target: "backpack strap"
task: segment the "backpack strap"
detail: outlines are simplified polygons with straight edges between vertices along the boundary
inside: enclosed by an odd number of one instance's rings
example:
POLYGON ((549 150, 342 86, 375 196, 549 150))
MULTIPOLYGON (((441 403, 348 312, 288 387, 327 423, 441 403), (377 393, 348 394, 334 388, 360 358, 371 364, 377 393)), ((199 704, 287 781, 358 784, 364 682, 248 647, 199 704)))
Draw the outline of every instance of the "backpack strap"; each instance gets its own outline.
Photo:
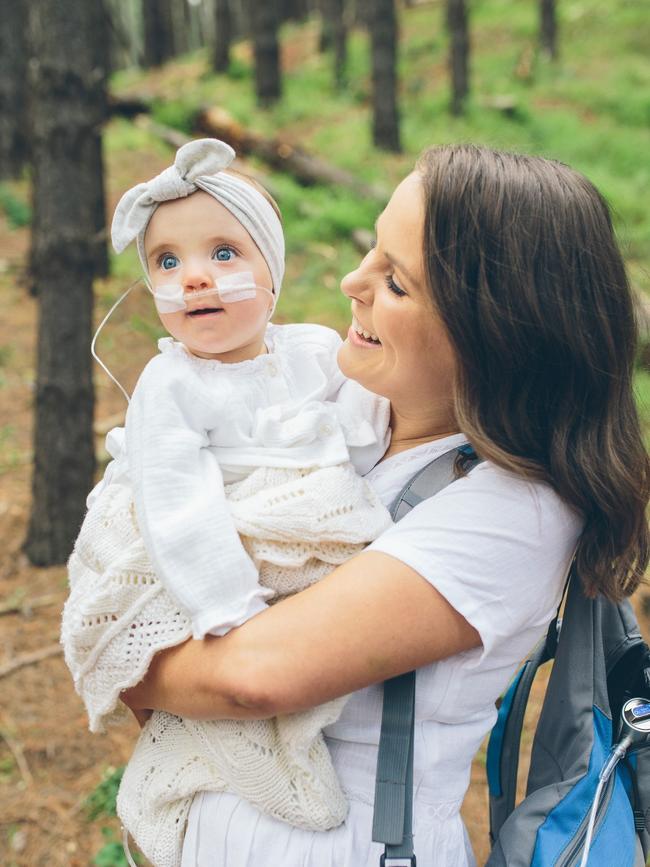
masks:
POLYGON ((488 745, 486 768, 489 791, 489 803, 490 841, 493 845, 503 824, 515 807, 520 747, 520 743, 525 713, 531 688, 539 667, 552 658, 548 653, 547 643, 545 639, 540 642, 521 668, 505 694, 500 705, 497 720, 492 730, 488 745))
POLYGON ((555 656, 561 625, 560 611, 574 570, 572 562, 555 617, 549 626, 545 637, 541 640, 521 667, 501 700, 497 720, 491 732, 488 744, 486 766, 489 794, 490 844, 494 845, 502 826, 515 807, 521 738, 525 714, 532 685, 539 668, 555 656))
MULTIPOLYGON (((385 867, 387 859, 407 859, 415 867, 416 861, 413 846, 412 823, 414 718, 415 692, 415 671, 385 681, 384 688, 382 719, 377 764, 372 840, 385 844, 385 851, 380 858, 380 867, 385 867)), ((417 504, 440 491, 458 478, 457 467, 466 472, 481 461, 468 443, 440 455, 415 474, 399 494, 390 510, 394 521, 398 521, 417 504)))

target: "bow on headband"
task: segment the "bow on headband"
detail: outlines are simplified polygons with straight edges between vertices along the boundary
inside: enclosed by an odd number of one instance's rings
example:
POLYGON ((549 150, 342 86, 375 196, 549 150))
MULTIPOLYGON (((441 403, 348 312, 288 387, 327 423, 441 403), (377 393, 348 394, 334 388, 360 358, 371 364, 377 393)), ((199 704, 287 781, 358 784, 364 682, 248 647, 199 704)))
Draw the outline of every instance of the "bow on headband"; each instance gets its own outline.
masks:
POLYGON ((120 254, 134 239, 146 274, 147 268, 144 246, 144 237, 149 220, 158 205, 164 202, 186 197, 198 189, 204 190, 228 209, 248 232, 266 260, 272 279, 276 303, 284 272, 284 239, 280 221, 272 206, 257 189, 242 179, 223 172, 233 161, 236 152, 227 144, 217 139, 198 139, 183 145, 177 152, 174 164, 148 182, 138 184, 123 195, 117 206, 112 223, 111 234, 114 249, 120 254))
POLYGON ((185 197, 197 190, 196 179, 202 176, 213 175, 228 167, 235 157, 235 152, 227 143, 214 139, 199 139, 183 145, 177 152, 174 164, 148 182, 138 184, 123 195, 116 209, 111 230, 113 247, 119 254, 145 229, 157 205, 163 202, 185 197))

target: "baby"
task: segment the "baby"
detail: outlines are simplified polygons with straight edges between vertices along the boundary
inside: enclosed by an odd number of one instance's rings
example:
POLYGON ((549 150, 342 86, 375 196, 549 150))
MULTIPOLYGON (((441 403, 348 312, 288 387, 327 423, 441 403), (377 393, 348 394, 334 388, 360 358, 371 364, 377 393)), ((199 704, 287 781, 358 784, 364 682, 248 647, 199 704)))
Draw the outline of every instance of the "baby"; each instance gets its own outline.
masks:
MULTIPOLYGON (((269 321, 280 292, 284 268, 284 242, 280 220, 271 199, 252 180, 227 169, 235 154, 225 143, 205 138, 181 147, 172 166, 152 180, 128 190, 116 208, 111 237, 118 253, 134 240, 163 326, 172 336, 159 341, 159 353, 145 366, 130 402, 124 428, 111 431, 106 444, 114 459, 89 499, 89 509, 69 563, 70 595, 63 613, 62 640, 67 661, 95 732, 119 707, 119 693, 141 681, 155 653, 191 638, 224 634, 279 599, 310 585, 381 533, 391 519, 362 476, 382 457, 389 439, 388 404, 342 376, 335 362, 340 339, 332 330, 316 325, 271 325, 269 321)), ((231 790, 280 820, 312 830, 325 830, 343 821, 347 807, 320 730, 340 714, 342 699, 309 711, 268 720, 197 722, 156 711, 143 729, 125 772, 117 801, 122 823, 156 867, 179 865, 186 817, 195 792, 231 790)))

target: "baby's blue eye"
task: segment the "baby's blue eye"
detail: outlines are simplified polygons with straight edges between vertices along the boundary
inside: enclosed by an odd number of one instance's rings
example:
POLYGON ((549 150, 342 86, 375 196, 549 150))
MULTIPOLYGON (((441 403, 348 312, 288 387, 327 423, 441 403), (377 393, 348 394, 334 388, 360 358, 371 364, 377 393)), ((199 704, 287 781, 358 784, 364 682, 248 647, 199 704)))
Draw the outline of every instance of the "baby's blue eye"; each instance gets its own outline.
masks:
POLYGON ((178 260, 176 256, 172 254, 165 254, 161 257, 160 264, 162 270, 170 270, 174 268, 178 265, 178 260))
POLYGON ((214 250, 213 257, 218 261, 226 262, 231 260, 235 254, 234 250, 229 247, 221 247, 214 250))

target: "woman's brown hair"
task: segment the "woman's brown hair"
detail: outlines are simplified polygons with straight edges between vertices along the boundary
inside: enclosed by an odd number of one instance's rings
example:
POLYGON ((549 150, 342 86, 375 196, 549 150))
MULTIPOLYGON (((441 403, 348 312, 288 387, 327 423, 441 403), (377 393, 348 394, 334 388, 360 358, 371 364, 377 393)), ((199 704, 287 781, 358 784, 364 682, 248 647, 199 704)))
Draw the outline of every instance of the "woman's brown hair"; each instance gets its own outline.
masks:
POLYGON ((462 144, 429 149, 415 167, 423 180, 425 200, 424 260, 430 291, 457 354, 456 410, 459 425, 481 456, 516 474, 549 483, 564 500, 584 516, 585 523, 576 554, 576 567, 587 592, 618 599, 636 589, 649 561, 650 541, 645 511, 650 493, 649 459, 642 438, 633 392, 636 328, 633 299, 605 200, 588 180, 562 163, 462 144))

